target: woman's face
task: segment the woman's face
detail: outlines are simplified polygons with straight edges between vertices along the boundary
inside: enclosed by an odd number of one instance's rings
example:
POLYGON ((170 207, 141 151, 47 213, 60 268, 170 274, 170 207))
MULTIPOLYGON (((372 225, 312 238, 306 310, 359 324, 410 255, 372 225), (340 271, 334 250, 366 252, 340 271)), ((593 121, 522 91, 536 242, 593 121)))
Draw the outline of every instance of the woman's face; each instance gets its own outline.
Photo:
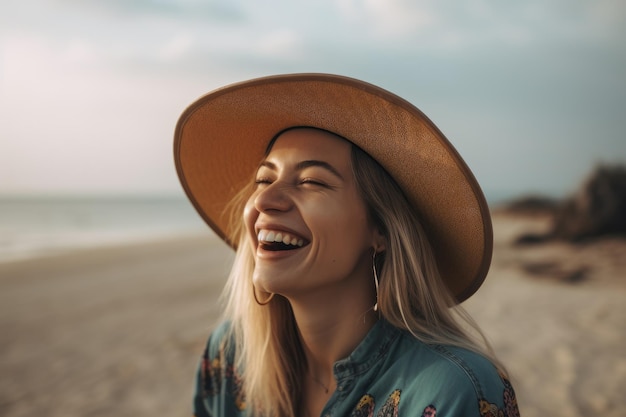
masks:
POLYGON ((244 219, 255 261, 254 282, 259 289, 290 297, 325 288, 353 288, 352 285, 369 285, 371 280, 372 257, 375 246, 380 243, 380 236, 368 219, 366 208, 356 188, 351 168, 351 145, 345 140, 326 132, 304 128, 287 131, 278 138, 256 173, 256 188, 246 204, 244 219))

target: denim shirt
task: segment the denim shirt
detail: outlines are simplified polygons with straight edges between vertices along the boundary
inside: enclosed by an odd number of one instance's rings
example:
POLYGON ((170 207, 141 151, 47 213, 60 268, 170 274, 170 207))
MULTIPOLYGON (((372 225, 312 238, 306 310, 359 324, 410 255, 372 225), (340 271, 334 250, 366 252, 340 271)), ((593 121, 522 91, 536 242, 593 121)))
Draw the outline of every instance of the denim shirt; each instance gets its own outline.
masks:
MULTIPOLYGON (((461 417, 484 416, 494 417, 519 416, 515 393, 509 381, 497 371, 490 361, 478 354, 458 347, 425 344, 407 332, 397 329, 381 318, 350 355, 334 364, 334 373, 337 383, 337 388, 323 409, 322 417, 392 417, 426 416, 430 417, 455 416, 461 417)), ((241 380, 233 364, 233 352, 224 352, 224 337, 229 327, 225 324, 214 331, 210 337, 199 368, 194 403, 194 412, 196 417, 242 417, 246 415, 245 400, 241 391, 241 380)))

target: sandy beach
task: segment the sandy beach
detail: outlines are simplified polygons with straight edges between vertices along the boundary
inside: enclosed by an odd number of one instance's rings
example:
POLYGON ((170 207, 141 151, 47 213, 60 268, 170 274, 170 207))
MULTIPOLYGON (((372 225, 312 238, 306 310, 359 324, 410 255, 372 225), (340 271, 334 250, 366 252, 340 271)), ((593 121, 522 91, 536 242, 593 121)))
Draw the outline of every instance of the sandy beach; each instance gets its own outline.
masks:
MULTIPOLYGON (((195 368, 206 338, 220 312, 218 298, 232 258, 231 250, 207 233, 145 244, 76 251, 49 257, 0 264, 0 415, 5 417, 44 416, 191 416, 191 399, 195 368)), ((578 245, 555 243, 518 247, 511 244, 520 233, 546 228, 545 218, 523 217, 499 213, 494 215, 495 245, 493 264, 485 285, 465 305, 482 327, 512 375, 522 416, 586 416, 623 417, 626 413, 626 240, 614 238, 578 245)))

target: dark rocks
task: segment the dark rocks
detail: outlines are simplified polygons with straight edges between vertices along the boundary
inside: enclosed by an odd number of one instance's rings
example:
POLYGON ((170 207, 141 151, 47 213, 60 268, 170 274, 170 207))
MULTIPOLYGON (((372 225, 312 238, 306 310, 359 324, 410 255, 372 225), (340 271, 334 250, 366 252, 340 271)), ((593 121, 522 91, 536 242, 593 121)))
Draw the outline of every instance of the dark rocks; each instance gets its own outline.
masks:
POLYGON ((554 240, 559 240, 573 242, 580 242, 605 236, 621 236, 626 237, 626 165, 602 165, 597 167, 574 195, 560 202, 541 197, 528 197, 517 200, 506 206, 506 211, 518 214, 547 215, 551 217, 551 226, 548 232, 543 234, 526 234, 519 237, 515 243, 522 245, 534 244, 554 240))
POLYGON ((529 215, 543 214, 548 213, 554 213, 554 211, 558 209, 560 202, 554 199, 538 195, 530 195, 511 201, 506 205, 505 210, 510 213, 529 215))
POLYGON ((560 208, 555 212, 553 228, 551 233, 554 238, 575 241, 607 235, 619 235, 626 236, 626 166, 619 165, 617 166, 601 166, 597 168, 574 196, 564 202, 560 208))

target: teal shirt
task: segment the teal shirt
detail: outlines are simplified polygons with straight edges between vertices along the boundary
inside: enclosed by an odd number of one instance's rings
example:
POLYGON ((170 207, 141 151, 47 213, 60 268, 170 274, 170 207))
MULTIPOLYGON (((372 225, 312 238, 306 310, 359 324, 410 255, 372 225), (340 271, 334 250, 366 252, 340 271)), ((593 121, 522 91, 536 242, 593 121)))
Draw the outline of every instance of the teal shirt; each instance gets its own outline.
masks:
MULTIPOLYGON (((334 373, 337 383, 337 388, 323 410, 321 417, 400 417, 419 416, 438 417, 519 416, 515 394, 509 381, 499 374, 490 361, 480 355, 462 348, 425 344, 406 332, 398 329, 381 319, 370 331, 348 358, 335 362, 334 373)), ((228 325, 222 325, 211 334, 198 373, 194 409, 196 417, 242 417, 246 415, 244 398, 241 392, 241 380, 233 366, 233 352, 224 352, 224 337, 228 325)))

